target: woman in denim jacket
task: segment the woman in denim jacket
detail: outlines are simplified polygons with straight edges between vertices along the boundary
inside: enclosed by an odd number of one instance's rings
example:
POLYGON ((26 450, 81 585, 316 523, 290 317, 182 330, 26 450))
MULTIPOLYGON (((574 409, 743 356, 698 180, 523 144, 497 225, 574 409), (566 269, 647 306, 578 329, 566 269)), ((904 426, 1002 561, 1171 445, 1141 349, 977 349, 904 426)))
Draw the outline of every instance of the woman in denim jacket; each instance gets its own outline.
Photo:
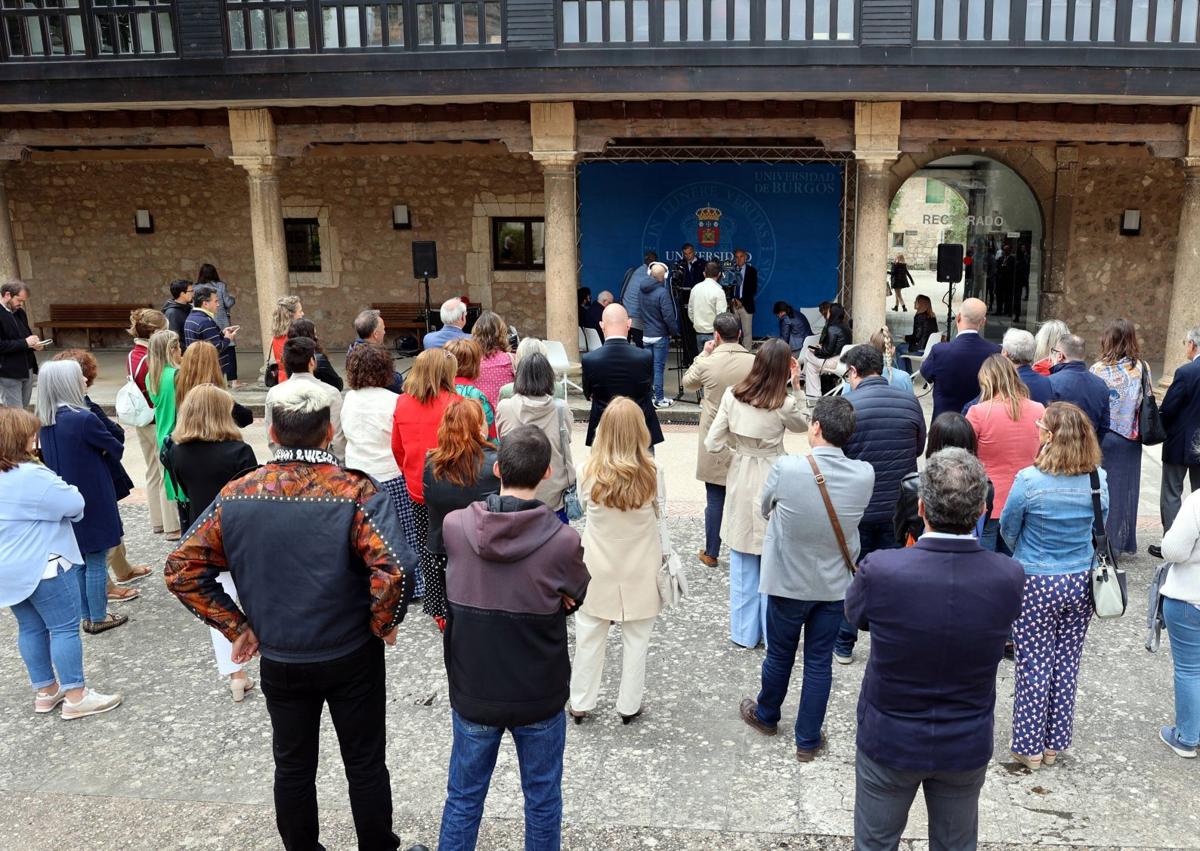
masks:
POLYGON ((1011 755, 1030 770, 1051 763, 1071 744, 1077 679, 1084 641, 1092 613, 1087 577, 1093 558, 1092 534, 1093 514, 1090 473, 1098 471, 1102 512, 1107 515, 1109 496, 1099 446, 1089 419, 1080 408, 1068 402, 1050 403, 1037 424, 1041 446, 1036 461, 1017 474, 1000 517, 1000 532, 1025 571, 1026 579, 1021 615, 1013 627, 1017 666, 1011 755))

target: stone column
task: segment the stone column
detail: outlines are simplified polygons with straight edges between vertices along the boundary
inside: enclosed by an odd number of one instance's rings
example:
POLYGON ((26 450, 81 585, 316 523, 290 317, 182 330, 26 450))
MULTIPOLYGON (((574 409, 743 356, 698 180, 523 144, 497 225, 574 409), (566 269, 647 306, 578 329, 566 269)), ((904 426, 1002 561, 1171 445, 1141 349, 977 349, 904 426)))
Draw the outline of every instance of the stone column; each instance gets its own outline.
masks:
POLYGON ((853 294, 852 299, 853 343, 868 343, 870 337, 886 323, 886 282, 888 247, 888 216, 891 184, 890 161, 875 158, 859 160, 858 167, 853 294))
POLYGON ((856 344, 869 342, 870 337, 886 323, 886 294, 885 281, 888 251, 888 215, 891 197, 891 166, 899 155, 900 131, 900 104, 895 102, 861 102, 855 104, 855 143, 854 152, 858 165, 855 240, 854 275, 852 295, 853 340, 856 344))
POLYGON ((277 300, 288 292, 288 276, 279 177, 286 160, 278 156, 276 129, 269 111, 265 109, 231 109, 228 114, 232 149, 232 161, 247 170, 250 199, 251 227, 258 309, 264 360, 271 340, 271 320, 277 300))
POLYGON ((278 157, 245 157, 233 156, 233 161, 247 170, 250 198, 251 230, 254 259, 257 301, 264 359, 272 336, 272 319, 277 300, 288 294, 288 274, 279 179, 282 163, 278 157))
POLYGON ((571 361, 578 359, 578 313, 577 306, 578 272, 576 176, 574 151, 551 154, 533 154, 542 167, 544 176, 546 339, 559 340, 564 346, 571 361))
POLYGON ((1164 387, 1169 384, 1176 369, 1183 364, 1183 340, 1189 329, 1200 325, 1200 157, 1189 157, 1184 160, 1184 190, 1177 238, 1173 284, 1170 309, 1167 319, 1167 333, 1165 347, 1165 364, 1162 379, 1164 387))
POLYGON ((0 161, 0 282, 15 280, 19 277, 19 270, 14 237, 9 208, 5 178, 6 172, 12 168, 11 163, 0 161))

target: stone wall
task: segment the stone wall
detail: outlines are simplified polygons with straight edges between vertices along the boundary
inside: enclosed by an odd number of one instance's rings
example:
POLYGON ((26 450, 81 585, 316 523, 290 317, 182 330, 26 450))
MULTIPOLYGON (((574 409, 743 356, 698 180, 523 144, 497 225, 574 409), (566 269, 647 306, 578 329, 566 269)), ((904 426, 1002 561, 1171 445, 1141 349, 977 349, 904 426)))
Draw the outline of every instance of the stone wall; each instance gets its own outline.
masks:
POLYGON ((1087 340, 1089 358, 1098 353, 1100 336, 1110 319, 1126 317, 1136 324, 1145 357, 1153 363, 1164 359, 1167 318, 1170 304, 1182 192, 1182 173, 1173 160, 1155 159, 1140 151, 1123 152, 1118 149, 1080 148, 1072 213, 1071 241, 1064 293, 1044 293, 1043 318, 1061 318, 1087 340), (1142 227, 1140 236, 1120 236, 1119 219, 1125 209, 1141 209, 1142 227))
MULTIPOLYGON (((437 241, 440 277, 430 283, 433 305, 455 295, 468 295, 494 307, 524 335, 545 333, 543 273, 502 273, 491 293, 490 253, 474 250, 475 208, 482 195, 520 197, 523 215, 540 214, 542 177, 531 158, 504 154, 462 154, 440 148, 434 153, 415 152, 352 157, 310 156, 293 161, 280 181, 284 208, 322 218, 322 244, 332 246, 329 274, 297 276, 293 289, 329 347, 344 347, 353 337, 352 320, 358 311, 373 301, 414 301, 420 298, 418 283, 412 277, 411 243, 415 240, 437 241), (408 204, 412 230, 393 230, 392 206, 408 204), (475 252, 486 266, 468 276, 468 255, 475 252)), ((214 262, 238 299, 233 318, 243 329, 239 338, 247 349, 259 344, 246 173, 227 161, 98 162, 25 162, 7 175, 22 274, 33 287, 32 318, 45 318, 51 302, 145 302, 159 307, 167 297, 165 284, 175 277, 194 277, 201 262, 214 262), (154 216, 155 234, 137 235, 132 227, 135 209, 149 209, 154 216)), ((105 341, 115 345, 128 342, 122 334, 112 334, 105 341)))
MULTIPOLYGON (((926 178, 911 178, 903 184, 896 195, 895 214, 891 217, 889 229, 889 259, 903 253, 911 270, 936 268, 937 246, 942 236, 952 226, 940 224, 933 225, 922 222, 925 215, 948 215, 952 212, 950 202, 926 203, 926 178), (903 247, 894 245, 894 234, 904 232, 906 236, 903 247)), ((948 199, 955 191, 947 185, 944 190, 948 199)))

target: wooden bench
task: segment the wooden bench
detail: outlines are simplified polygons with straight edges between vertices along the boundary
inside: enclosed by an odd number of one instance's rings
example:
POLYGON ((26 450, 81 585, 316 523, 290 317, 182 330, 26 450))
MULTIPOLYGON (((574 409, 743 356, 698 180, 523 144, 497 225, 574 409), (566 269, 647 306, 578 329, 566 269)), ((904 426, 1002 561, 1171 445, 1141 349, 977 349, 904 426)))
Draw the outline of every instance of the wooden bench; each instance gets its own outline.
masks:
POLYGON ((417 302, 389 302, 387 303, 372 303, 370 307, 374 310, 378 310, 388 332, 399 332, 415 336, 418 342, 418 347, 421 346, 426 327, 424 310, 424 305, 417 302))
POLYGON ((86 330, 88 337, 88 349, 93 348, 93 333, 108 330, 127 330, 131 325, 130 315, 132 311, 150 306, 146 304, 51 304, 49 308, 50 314, 49 320, 36 322, 39 336, 46 338, 46 329, 50 328, 50 337, 56 346, 58 345, 58 333, 62 330, 86 330))

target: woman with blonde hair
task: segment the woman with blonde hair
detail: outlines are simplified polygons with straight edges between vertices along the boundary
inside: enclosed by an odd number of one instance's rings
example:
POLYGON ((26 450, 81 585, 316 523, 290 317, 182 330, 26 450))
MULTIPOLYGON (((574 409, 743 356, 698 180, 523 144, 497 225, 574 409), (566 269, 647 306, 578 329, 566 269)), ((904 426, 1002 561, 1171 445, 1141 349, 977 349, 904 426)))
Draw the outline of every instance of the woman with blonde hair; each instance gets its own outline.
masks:
POLYGON ((514 381, 515 373, 514 359, 509 350, 508 327, 501 317, 489 310, 484 310, 477 319, 472 330, 472 336, 482 349, 479 375, 475 383, 485 395, 494 410, 499 401, 499 393, 502 386, 514 381))
POLYGON ((415 360, 405 379, 404 392, 396 401, 392 419, 391 449, 397 465, 404 476, 411 501, 424 585, 423 611, 437 621, 440 628, 444 628, 446 608, 444 570, 439 573, 439 563, 428 547, 429 517, 424 495, 424 470, 427 453, 438 446, 438 432, 445 411, 458 396, 454 384, 457 367, 456 358, 443 347, 423 350, 415 360))
MULTIPOLYGON (((175 404, 178 412, 190 389, 204 384, 211 384, 220 388, 225 388, 225 379, 217 350, 212 344, 202 341, 197 341, 188 346, 182 357, 175 383, 175 404)), ((253 421, 253 414, 250 409, 233 401, 230 395, 232 417, 239 428, 248 427, 253 421)))
POLYGON ((908 268, 903 254, 898 254, 892 264, 890 271, 890 287, 894 296, 893 311, 908 311, 902 295, 902 290, 916 284, 908 268))
POLYGON ((610 402, 600 419, 590 455, 582 470, 579 494, 586 511, 586 525, 582 538, 585 564, 591 576, 587 597, 575 615, 576 641, 570 688, 570 713, 578 725, 594 710, 601 683, 610 623, 621 623, 622 667, 616 709, 625 725, 641 714, 647 654, 654 623, 662 607, 656 579, 662 560, 657 468, 649 451, 650 437, 641 408, 629 398, 617 396, 610 402))
POLYGON ((786 342, 774 337, 759 347, 749 374, 743 381, 725 391, 704 443, 710 454, 728 448, 732 450, 720 536, 730 546, 730 640, 742 647, 753 648, 765 639, 766 596, 759 593, 759 569, 766 523, 761 511, 760 496, 774 462, 784 454, 784 436, 787 431, 804 432, 808 427, 796 392, 800 367, 786 342))
POLYGON ((1062 338, 1069 335, 1070 331, 1066 323, 1060 320, 1052 319, 1042 324, 1035 336, 1035 347, 1034 360, 1032 367, 1035 371, 1044 376, 1049 376, 1051 368, 1054 364, 1054 353, 1059 346, 1062 338))
MULTIPOLYGON (((146 388, 155 411, 156 449, 161 454, 164 445, 174 428, 176 415, 176 403, 175 382, 181 359, 179 337, 174 331, 164 329, 154 332, 149 341, 147 360, 149 365, 145 381, 146 388)), ((185 499, 168 472, 163 470, 164 487, 168 500, 174 504, 179 524, 183 522, 183 510, 180 505, 185 499)), ((168 530, 164 538, 169 541, 178 541, 182 535, 179 530, 168 530)))
POLYGON ((906 371, 896 366, 896 351, 890 331, 887 326, 883 326, 871 336, 869 344, 884 355, 884 368, 882 376, 887 380, 890 386, 909 392, 914 392, 911 378, 906 371))
POLYGON ((1141 358, 1140 348, 1134 324, 1125 318, 1109 323, 1101 339, 1101 357, 1089 370, 1104 381, 1109 390, 1109 426, 1100 439, 1104 468, 1108 476, 1111 498, 1106 534, 1115 552, 1133 554, 1137 552, 1136 523, 1140 491, 1142 456, 1139 427, 1139 416, 1143 395, 1143 376, 1147 387, 1153 387, 1148 365, 1141 358))
POLYGON ((443 347, 455 357, 457 365, 455 388, 458 395, 475 401, 480 405, 486 422, 488 438, 492 440, 496 439, 495 409, 489 399, 477 385, 483 348, 473 339, 467 337, 450 341, 443 347))
MULTIPOLYGON (((205 513, 222 488, 231 481, 259 466, 253 451, 245 442, 231 415, 232 397, 227 391, 209 382, 192 388, 180 406, 173 441, 163 453, 167 467, 177 485, 187 497, 186 523, 189 528, 205 513)), ((246 692, 254 687, 254 681, 246 676, 242 665, 232 662, 232 645, 220 632, 209 627, 219 674, 229 678, 229 687, 235 702, 241 702, 246 692)), ((234 601, 238 603, 238 594, 229 571, 221 571, 216 579, 234 601)))
POLYGON ((1106 472, 1100 467, 1101 453, 1091 422, 1078 406, 1064 402, 1050 403, 1036 423, 1041 447, 1034 464, 1017 473, 1000 518, 1000 531, 1027 575, 1021 613, 1013 628, 1016 657, 1015 697, 1013 715, 1012 756, 1031 771, 1053 762, 1072 742, 1076 686, 1083 645, 1093 612, 1087 574, 1093 562, 1093 489, 1099 489, 1102 514, 1107 515, 1109 500, 1106 472))
POLYGON ((984 549, 1009 554, 1004 541, 998 534, 1001 514, 1014 479, 1018 472, 1033 463, 1039 449, 1039 432, 1036 424, 1045 407, 1029 398, 1029 392, 1012 363, 1002 353, 988 356, 979 370, 980 400, 967 411, 966 418, 976 433, 978 442, 977 454, 994 486, 994 498, 991 512, 985 523, 980 542, 984 549))
POLYGON ((292 321, 303 318, 304 314, 302 303, 298 296, 288 295, 278 299, 272 317, 272 337, 269 348, 267 364, 276 364, 278 372, 278 382, 286 381, 287 375, 283 360, 282 349, 288 338, 287 334, 292 321))

